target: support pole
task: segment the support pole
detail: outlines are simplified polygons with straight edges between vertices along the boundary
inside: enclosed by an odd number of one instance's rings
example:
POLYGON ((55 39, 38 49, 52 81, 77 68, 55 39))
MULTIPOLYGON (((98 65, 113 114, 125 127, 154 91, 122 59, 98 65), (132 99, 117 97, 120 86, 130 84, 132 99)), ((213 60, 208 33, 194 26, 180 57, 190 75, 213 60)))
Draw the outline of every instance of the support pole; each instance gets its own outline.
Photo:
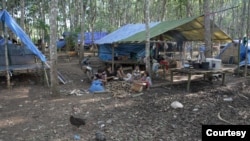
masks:
POLYGON ((114 47, 115 45, 113 43, 112 48, 112 71, 114 71, 114 47))
POLYGON ((187 88, 187 92, 191 91, 190 90, 191 77, 191 73, 188 73, 188 79, 187 88))
POLYGON ((10 82, 9 67, 9 62, 8 49, 8 45, 7 47, 8 42, 7 35, 7 31, 5 25, 4 21, 3 23, 2 21, 4 34, 5 45, 4 43, 5 49, 5 59, 6 71, 6 75, 7 87, 9 90, 10 86, 10 82))
POLYGON ((42 63, 42 66, 44 70, 44 76, 47 86, 50 87, 50 86, 47 73, 46 69, 46 65, 45 67, 44 63, 42 63))

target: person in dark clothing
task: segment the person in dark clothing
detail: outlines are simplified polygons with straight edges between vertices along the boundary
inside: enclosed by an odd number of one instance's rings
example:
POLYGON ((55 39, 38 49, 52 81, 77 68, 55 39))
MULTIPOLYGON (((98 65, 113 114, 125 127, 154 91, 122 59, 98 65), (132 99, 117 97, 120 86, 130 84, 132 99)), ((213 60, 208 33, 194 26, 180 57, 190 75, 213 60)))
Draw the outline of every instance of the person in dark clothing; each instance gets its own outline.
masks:
POLYGON ((123 80, 124 76, 125 78, 125 72, 124 74, 123 68, 120 64, 117 68, 116 72, 116 76, 120 79, 118 80, 123 80))
POLYGON ((101 69, 98 69, 96 75, 95 73, 95 77, 94 77, 96 81, 98 79, 105 84, 107 81, 107 77, 106 72, 101 69))
POLYGON ((113 80, 116 75, 115 74, 112 70, 111 66, 107 66, 106 71, 107 81, 113 80))

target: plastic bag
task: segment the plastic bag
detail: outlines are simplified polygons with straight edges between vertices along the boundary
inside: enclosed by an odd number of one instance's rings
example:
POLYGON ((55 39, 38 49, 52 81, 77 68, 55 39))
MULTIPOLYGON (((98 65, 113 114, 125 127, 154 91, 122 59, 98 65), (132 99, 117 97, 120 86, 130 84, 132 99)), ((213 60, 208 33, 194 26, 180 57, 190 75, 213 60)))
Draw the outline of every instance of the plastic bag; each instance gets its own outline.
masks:
POLYGON ((91 85, 89 89, 89 90, 91 93, 98 92, 103 92, 105 90, 101 81, 99 80, 94 80, 91 85))

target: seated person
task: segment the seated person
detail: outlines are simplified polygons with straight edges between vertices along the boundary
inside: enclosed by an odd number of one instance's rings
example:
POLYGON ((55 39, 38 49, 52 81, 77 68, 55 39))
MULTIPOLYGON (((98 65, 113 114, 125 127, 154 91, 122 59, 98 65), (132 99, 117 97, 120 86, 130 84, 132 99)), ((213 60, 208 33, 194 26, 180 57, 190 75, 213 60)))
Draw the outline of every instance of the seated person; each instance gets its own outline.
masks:
POLYGON ((136 65, 134 70, 132 72, 132 78, 133 80, 137 80, 141 78, 141 73, 139 67, 139 65, 136 65))
POLYGON ((152 85, 152 81, 150 77, 148 72, 146 70, 143 74, 142 78, 140 80, 136 81, 133 82, 140 85, 144 85, 143 86, 145 85, 148 90, 152 85))
POLYGON ((94 75, 94 79, 97 80, 98 79, 102 82, 103 82, 104 85, 107 81, 107 79, 106 72, 101 69, 98 69, 96 74, 94 75))
POLYGON ((127 75, 126 75, 123 70, 123 68, 120 64, 120 66, 118 66, 116 71, 116 75, 120 81, 121 80, 130 81, 132 76, 129 72, 127 75))
POLYGON ((111 66, 107 66, 106 69, 106 70, 107 81, 114 80, 112 79, 116 76, 114 72, 112 72, 112 70, 111 66))

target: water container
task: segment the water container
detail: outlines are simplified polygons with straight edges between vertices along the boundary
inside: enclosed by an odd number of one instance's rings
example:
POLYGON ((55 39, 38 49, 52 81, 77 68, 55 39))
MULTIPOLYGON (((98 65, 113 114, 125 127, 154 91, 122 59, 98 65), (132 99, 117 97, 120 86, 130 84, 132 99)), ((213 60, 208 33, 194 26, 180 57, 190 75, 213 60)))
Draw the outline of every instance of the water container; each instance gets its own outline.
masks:
POLYGON ((212 64, 212 68, 215 70, 221 69, 221 59, 213 59, 212 64))
POLYGON ((213 63, 213 59, 215 58, 206 58, 206 62, 209 62, 209 69, 213 69, 212 65, 213 63))

